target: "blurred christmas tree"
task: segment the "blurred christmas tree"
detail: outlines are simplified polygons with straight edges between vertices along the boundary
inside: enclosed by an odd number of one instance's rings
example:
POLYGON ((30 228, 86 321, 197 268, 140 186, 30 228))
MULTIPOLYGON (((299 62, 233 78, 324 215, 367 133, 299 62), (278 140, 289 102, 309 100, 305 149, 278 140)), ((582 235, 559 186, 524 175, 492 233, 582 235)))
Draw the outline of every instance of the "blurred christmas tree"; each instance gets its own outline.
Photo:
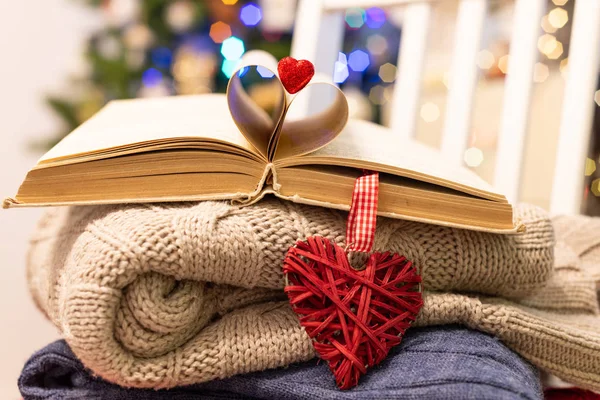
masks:
POLYGON ((224 92, 229 77, 243 53, 248 50, 261 49, 269 52, 279 59, 288 55, 291 43, 291 31, 295 9, 295 1, 283 0, 263 0, 258 3, 242 0, 86 0, 87 4, 105 15, 108 23, 106 27, 91 37, 88 41, 82 67, 71 80, 69 93, 49 97, 46 102, 60 116, 64 123, 61 131, 48 141, 39 145, 47 149, 95 113, 109 100, 175 94, 193 94, 211 92, 224 92))

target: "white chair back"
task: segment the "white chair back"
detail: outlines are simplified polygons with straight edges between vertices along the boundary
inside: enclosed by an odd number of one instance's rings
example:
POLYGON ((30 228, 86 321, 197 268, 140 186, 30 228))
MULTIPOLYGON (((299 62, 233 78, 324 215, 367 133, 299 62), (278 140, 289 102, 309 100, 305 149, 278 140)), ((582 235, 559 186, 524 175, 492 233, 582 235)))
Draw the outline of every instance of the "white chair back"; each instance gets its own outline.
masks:
MULTIPOLYGON (((453 0, 299 0, 295 31, 291 53, 292 57, 314 60, 316 72, 331 74, 339 51, 343 46, 344 12, 349 7, 404 7, 400 55, 411 55, 399 57, 396 82, 391 108, 390 128, 399 135, 413 138, 416 126, 432 7, 436 1, 457 1, 453 0)), ((569 56, 569 68, 563 105, 551 203, 551 211, 555 213, 579 213, 584 185, 583 174, 593 114, 594 97, 600 61, 600 0, 577 0, 575 6, 569 56)), ((534 67, 537 57, 536 43, 541 31, 540 24, 547 0, 515 0, 514 20, 495 168, 494 184, 511 202, 518 201, 525 136, 527 131, 534 67)), ((476 60, 480 47, 489 0, 459 0, 459 4, 441 150, 453 163, 462 164, 469 137, 474 95, 478 73, 476 60)), ((298 109, 308 108, 308 104, 297 104, 298 109)))

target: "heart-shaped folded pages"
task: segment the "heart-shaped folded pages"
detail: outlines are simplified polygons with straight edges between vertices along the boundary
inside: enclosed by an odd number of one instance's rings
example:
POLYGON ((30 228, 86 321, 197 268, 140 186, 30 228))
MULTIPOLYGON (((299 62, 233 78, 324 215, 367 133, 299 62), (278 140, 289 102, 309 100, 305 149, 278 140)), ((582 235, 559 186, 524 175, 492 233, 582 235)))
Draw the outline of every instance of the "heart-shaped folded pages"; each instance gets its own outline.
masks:
POLYGON ((309 84, 295 96, 287 95, 282 83, 274 71, 264 66, 247 64, 233 74, 228 84, 227 93, 228 104, 232 117, 240 131, 268 162, 287 157, 305 154, 315 151, 331 142, 343 130, 348 118, 348 106, 346 98, 339 88, 330 83, 314 82, 309 84), (302 117, 291 120, 286 119, 287 111, 296 101, 308 106, 302 117))
POLYGON ((300 318, 300 323, 313 341, 314 347, 320 358, 327 361, 339 387, 345 390, 356 385, 360 377, 371 367, 380 363, 387 355, 392 347, 400 343, 404 333, 415 319, 423 304, 420 285, 421 279, 412 263, 401 256, 387 252, 370 254, 364 269, 357 271, 352 268, 343 249, 325 238, 316 236, 298 242, 286 255, 283 268, 287 281, 285 289, 293 309, 300 318))

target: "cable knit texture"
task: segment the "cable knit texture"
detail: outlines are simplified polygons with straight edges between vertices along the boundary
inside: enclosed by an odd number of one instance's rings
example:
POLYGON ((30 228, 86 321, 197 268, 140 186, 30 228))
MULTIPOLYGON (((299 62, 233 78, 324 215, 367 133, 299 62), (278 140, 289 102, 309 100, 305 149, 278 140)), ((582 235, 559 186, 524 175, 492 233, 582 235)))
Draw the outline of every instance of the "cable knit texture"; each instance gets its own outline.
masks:
MULTIPOLYGON (((298 240, 311 235, 321 235, 342 244, 347 213, 267 199, 254 206, 239 208, 223 202, 145 205, 71 207, 50 210, 42 220, 31 244, 28 266, 28 280, 35 301, 62 332, 69 345, 86 366, 105 379, 124 386, 160 388, 191 384, 248 372, 283 366, 314 357, 312 345, 284 297, 281 264, 287 250, 298 240)), ((564 379, 593 389, 600 390, 600 320, 594 283, 590 278, 599 268, 600 252, 595 249, 600 223, 594 219, 562 217, 555 220, 559 242, 555 247, 552 223, 543 210, 521 205, 515 212, 528 228, 524 235, 496 235, 383 218, 378 220, 375 249, 403 253, 421 269, 425 291, 425 304, 417 321, 418 325, 458 323, 493 334, 536 365, 564 379)))

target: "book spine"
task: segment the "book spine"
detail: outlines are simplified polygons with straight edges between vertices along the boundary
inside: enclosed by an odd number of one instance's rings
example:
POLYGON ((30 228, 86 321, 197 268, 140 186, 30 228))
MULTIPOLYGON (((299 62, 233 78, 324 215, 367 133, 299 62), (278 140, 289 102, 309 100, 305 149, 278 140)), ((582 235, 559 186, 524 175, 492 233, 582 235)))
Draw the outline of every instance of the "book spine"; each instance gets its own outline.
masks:
POLYGON ((277 173, 273 163, 266 164, 265 169, 261 178, 257 185, 256 190, 249 194, 246 198, 236 199, 233 200, 234 203, 244 205, 248 205, 253 204, 263 198, 265 194, 270 193, 277 193, 281 186, 277 181, 277 173))
POLYGON ((6 198, 3 200, 2 207, 4 209, 6 209, 17 206, 19 204, 15 199, 11 198, 6 198))

